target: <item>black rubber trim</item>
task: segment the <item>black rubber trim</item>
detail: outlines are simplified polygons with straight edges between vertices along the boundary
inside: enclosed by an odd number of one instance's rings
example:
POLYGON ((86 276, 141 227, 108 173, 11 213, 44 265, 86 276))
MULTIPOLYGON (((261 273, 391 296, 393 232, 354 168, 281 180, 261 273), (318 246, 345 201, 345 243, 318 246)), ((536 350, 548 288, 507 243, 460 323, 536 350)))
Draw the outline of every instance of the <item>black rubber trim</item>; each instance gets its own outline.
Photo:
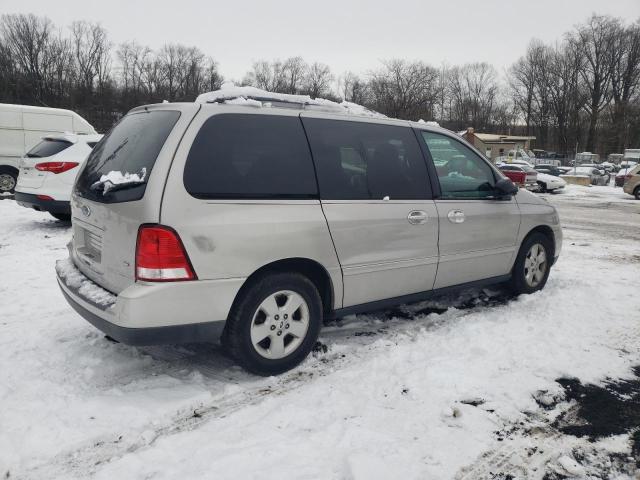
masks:
POLYGON ((76 302, 60 285, 61 290, 66 300, 74 310, 95 327, 113 339, 124 344, 134 346, 143 346, 169 344, 200 343, 217 343, 224 327, 224 321, 208 322, 172 326, 139 328, 129 328, 116 325, 103 319, 76 302))
POLYGON ((333 317, 338 318, 349 315, 380 310, 397 306, 403 304, 419 302, 426 300, 434 296, 459 291, 470 288, 476 288, 508 282, 511 278, 511 274, 499 276, 490 278, 447 287, 386 299, 376 301, 338 309, 333 311, 333 317))
POLYGON ((20 205, 28 208, 32 208, 36 210, 59 214, 71 214, 70 202, 66 201, 46 200, 39 199, 37 195, 18 192, 15 192, 14 197, 15 201, 20 205))

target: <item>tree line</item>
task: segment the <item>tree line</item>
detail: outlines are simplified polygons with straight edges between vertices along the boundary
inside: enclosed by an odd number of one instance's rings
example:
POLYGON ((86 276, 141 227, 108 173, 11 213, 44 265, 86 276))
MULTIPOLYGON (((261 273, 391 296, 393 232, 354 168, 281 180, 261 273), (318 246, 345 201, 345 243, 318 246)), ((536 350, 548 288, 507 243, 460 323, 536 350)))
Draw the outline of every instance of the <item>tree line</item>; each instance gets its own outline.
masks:
MULTIPOLYGON (((585 150, 605 154, 640 145, 640 20, 631 24, 610 16, 593 15, 552 45, 533 39, 522 56, 502 75, 493 65, 479 62, 456 66, 434 66, 422 61, 390 58, 368 72, 344 72, 337 76, 328 65, 297 57, 256 61, 242 79, 233 79, 236 84, 253 86, 280 93, 300 94, 358 103, 395 118, 434 120, 453 131, 473 127, 478 132, 536 135, 538 147, 565 153, 585 150)), ((198 94, 220 88, 224 78, 216 61, 196 47, 172 43, 155 50, 133 41, 114 45, 101 24, 75 20, 66 30, 57 28, 49 18, 15 13, 0 17, 0 102, 69 108, 83 115, 100 131, 106 131, 128 110, 138 105, 165 101, 193 101, 198 94)))

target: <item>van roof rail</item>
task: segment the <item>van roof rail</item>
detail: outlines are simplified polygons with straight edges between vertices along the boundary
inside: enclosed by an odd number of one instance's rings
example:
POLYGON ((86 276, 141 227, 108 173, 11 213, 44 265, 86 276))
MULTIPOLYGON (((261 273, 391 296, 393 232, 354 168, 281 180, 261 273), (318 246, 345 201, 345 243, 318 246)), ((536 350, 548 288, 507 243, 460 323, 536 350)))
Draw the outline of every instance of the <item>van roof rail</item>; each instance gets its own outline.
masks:
POLYGON ((307 109, 337 113, 350 113, 347 109, 342 107, 338 104, 322 104, 314 101, 283 99, 285 98, 253 95, 237 95, 239 96, 221 97, 205 102, 208 103, 218 103, 223 104, 230 101, 241 99, 249 101, 251 100, 262 103, 263 106, 268 106, 280 108, 299 109, 307 109))
POLYGON ((345 101, 337 102, 328 99, 312 98, 308 95, 279 93, 248 86, 236 87, 232 84, 225 84, 218 90, 204 93, 199 95, 194 102, 199 103, 241 105, 259 107, 272 107, 302 110, 311 110, 359 116, 386 118, 386 116, 357 104, 345 101))

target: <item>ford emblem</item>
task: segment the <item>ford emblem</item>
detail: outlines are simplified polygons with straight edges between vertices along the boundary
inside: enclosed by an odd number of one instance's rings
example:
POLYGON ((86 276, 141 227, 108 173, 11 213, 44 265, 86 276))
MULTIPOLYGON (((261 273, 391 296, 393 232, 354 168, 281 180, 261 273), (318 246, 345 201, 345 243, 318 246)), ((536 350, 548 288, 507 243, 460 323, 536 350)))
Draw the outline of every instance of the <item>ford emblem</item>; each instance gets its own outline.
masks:
POLYGON ((85 205, 84 204, 81 208, 81 210, 82 214, 86 217, 89 217, 91 213, 91 210, 89 206, 85 205))

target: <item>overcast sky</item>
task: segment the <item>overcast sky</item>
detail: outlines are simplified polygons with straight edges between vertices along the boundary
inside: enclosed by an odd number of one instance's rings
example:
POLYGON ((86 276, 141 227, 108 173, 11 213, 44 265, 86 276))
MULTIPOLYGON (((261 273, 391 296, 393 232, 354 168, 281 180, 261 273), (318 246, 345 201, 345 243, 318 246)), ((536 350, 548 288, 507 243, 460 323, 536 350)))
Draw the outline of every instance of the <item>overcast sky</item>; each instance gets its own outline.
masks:
POLYGON ((0 0, 0 13, 33 13, 49 17, 65 29, 72 20, 82 19, 99 22, 107 29, 114 44, 132 39, 156 49, 169 41, 196 46, 219 62, 222 74, 229 79, 241 79, 254 60, 281 58, 300 55, 308 62, 318 61, 329 64, 336 75, 348 70, 363 73, 378 66, 379 60, 396 57, 426 61, 433 65, 488 61, 502 71, 522 54, 531 38, 536 37, 548 42, 559 40, 564 33, 593 13, 615 15, 631 22, 640 18, 640 0, 414 0, 410 1, 378 0, 333 0, 311 1, 226 0, 221 2, 209 0, 163 0, 147 1, 123 0, 0 0))

